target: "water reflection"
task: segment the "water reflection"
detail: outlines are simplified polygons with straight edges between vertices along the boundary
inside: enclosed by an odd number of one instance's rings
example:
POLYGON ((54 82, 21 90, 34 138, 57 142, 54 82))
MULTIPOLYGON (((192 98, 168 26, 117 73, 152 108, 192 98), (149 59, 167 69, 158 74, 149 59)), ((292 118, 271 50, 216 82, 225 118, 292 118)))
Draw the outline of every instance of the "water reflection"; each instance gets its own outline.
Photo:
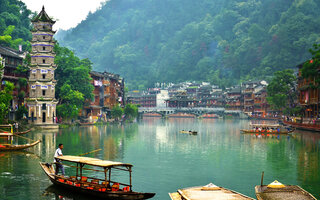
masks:
MULTIPOLYGON (((261 172, 265 171, 265 183, 271 182, 276 179, 287 184, 298 184, 318 198, 320 189, 320 176, 319 172, 320 158, 319 150, 320 144, 320 134, 307 132, 297 131, 291 136, 282 135, 278 136, 273 135, 257 136, 253 134, 241 134, 240 129, 247 128, 250 122, 243 120, 201 119, 186 119, 170 118, 166 120, 154 118, 148 118, 137 123, 121 125, 74 127, 51 132, 43 131, 28 133, 27 137, 34 139, 41 139, 43 142, 25 152, 0 152, 0 193, 0 197, 7 197, 11 199, 58 199, 62 196, 65 200, 78 198, 46 189, 51 183, 39 167, 39 161, 52 162, 54 152, 60 142, 64 144, 63 154, 77 155, 101 148, 103 150, 86 156, 109 160, 119 161, 133 164, 133 189, 142 192, 156 192, 154 199, 169 199, 168 193, 183 187, 202 185, 212 182, 218 185, 235 190, 250 196, 254 198, 254 186, 260 183, 261 172), (179 133, 183 130, 194 130, 198 132, 197 136, 179 133)), ((71 168, 66 168, 66 172, 72 172, 71 168)), ((18 139, 19 143, 24 141, 18 139)))

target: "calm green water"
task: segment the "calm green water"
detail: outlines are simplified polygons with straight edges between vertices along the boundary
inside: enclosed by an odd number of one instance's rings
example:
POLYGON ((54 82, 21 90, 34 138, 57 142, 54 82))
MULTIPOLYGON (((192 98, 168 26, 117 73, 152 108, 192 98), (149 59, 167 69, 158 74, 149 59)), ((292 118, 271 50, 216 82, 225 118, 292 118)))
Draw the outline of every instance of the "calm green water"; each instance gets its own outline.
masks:
MULTIPOLYGON (((240 135, 240 129, 248 127, 249 121, 237 120, 216 120, 176 119, 163 120, 154 118, 148 118, 134 124, 104 126, 100 127, 75 127, 54 132, 36 132, 25 135, 34 139, 42 139, 42 143, 26 152, 0 152, 0 199, 58 199, 67 194, 50 187, 51 183, 39 167, 39 161, 52 162, 54 152, 59 142, 64 144, 64 154, 75 155, 101 148, 100 152, 89 155, 97 158, 124 162, 133 164, 133 190, 144 192, 156 192, 154 199, 165 200, 169 199, 168 192, 173 192, 180 188, 204 185, 212 182, 217 185, 232 189, 254 198, 254 186, 260 184, 261 172, 265 172, 264 183, 270 183, 276 179, 285 184, 298 184, 318 198, 320 198, 320 133, 298 132, 291 136, 285 136, 270 138, 258 138, 253 135, 240 135), (180 130, 196 130, 200 133, 196 136, 179 133, 180 130)), ((121 179, 128 178, 117 172, 114 177, 118 175, 121 179)), ((68 195, 63 199, 78 199, 68 195)), ((65 169, 67 173, 74 170, 70 168, 65 169)), ((20 138, 19 143, 24 142, 20 138)))

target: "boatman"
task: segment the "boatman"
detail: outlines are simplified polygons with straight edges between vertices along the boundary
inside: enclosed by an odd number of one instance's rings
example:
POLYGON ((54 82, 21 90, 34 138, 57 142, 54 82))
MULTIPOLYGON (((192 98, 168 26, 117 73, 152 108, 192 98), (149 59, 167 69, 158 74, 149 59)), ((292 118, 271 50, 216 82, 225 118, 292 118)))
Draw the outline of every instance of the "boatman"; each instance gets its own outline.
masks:
POLYGON ((58 148, 55 152, 54 157, 54 162, 56 163, 56 167, 55 174, 56 176, 59 172, 59 169, 61 169, 62 175, 65 175, 65 171, 63 166, 60 160, 55 157, 62 156, 63 156, 62 152, 63 146, 63 144, 59 144, 58 148))

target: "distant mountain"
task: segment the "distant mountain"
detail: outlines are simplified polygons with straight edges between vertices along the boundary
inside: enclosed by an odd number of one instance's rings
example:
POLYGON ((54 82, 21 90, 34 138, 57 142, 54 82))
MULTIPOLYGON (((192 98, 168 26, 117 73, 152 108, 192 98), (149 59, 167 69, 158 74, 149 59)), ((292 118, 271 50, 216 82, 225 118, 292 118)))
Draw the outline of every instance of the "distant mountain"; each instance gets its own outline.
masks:
POLYGON ((308 50, 314 42, 320 43, 320 1, 315 0, 179 0, 110 0, 94 13, 89 14, 87 18, 63 37, 59 38, 60 44, 74 49, 77 55, 83 58, 88 57, 93 63, 95 70, 115 72, 124 77, 131 88, 141 88, 150 86, 155 82, 175 82, 188 80, 205 81, 224 86, 236 83, 242 80, 253 78, 262 78, 272 75, 274 71, 293 67, 310 57, 308 50))

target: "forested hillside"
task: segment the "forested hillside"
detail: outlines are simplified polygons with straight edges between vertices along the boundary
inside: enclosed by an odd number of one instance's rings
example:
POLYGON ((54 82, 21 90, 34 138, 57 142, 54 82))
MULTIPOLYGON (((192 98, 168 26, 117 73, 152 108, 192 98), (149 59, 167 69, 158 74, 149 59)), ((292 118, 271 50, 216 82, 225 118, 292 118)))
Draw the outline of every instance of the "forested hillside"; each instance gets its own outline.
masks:
POLYGON ((31 32, 30 34, 31 25, 29 17, 32 14, 30 10, 28 10, 26 6, 23 2, 16 0, 1 0, 0 3, 0 45, 9 46, 17 49, 19 45, 23 45, 24 50, 28 48, 28 43, 27 41, 31 40, 31 32))
POLYGON ((314 43, 320 43, 320 1, 315 0, 187 0, 110 0, 101 7, 97 12, 89 14, 85 20, 72 30, 68 31, 60 43, 75 50, 76 54, 83 58, 88 57, 93 63, 95 70, 101 71, 105 70, 118 73, 125 78, 131 88, 152 86, 154 82, 170 81, 175 82, 189 80, 206 81, 223 86, 233 84, 245 79, 262 78, 272 75, 274 71, 293 67, 310 57, 308 50, 314 43))

